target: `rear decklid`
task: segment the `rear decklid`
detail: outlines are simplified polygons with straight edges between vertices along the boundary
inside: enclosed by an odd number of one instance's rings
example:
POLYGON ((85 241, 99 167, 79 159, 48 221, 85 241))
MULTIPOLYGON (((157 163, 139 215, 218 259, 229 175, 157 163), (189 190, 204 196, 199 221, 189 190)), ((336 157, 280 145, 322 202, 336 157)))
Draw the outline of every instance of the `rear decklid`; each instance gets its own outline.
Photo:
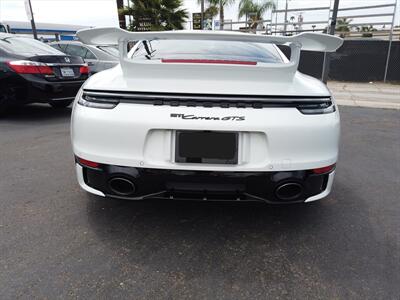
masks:
POLYGON ((204 32, 182 31, 158 32, 128 32, 118 28, 97 28, 95 29, 82 30, 77 33, 80 40, 89 44, 107 44, 119 43, 120 53, 120 66, 103 74, 99 74, 88 83, 87 87, 91 89, 99 89, 129 91, 172 93, 242 94, 263 95, 325 96, 330 94, 323 84, 316 80, 297 72, 301 50, 334 52, 343 43, 342 39, 332 36, 314 33, 304 33, 291 37, 258 35, 232 32, 204 32), (291 49, 291 57, 289 62, 276 63, 262 62, 248 62, 233 61, 228 59, 216 60, 192 60, 185 56, 183 60, 176 57, 167 57, 159 59, 131 59, 128 55, 128 44, 132 41, 144 41, 170 40, 177 41, 179 43, 191 43, 191 41, 223 41, 228 42, 288 45, 291 49))
POLYGON ((42 55, 40 56, 34 56, 29 58, 30 62, 31 61, 39 62, 44 64, 52 69, 52 74, 47 74, 46 79, 50 81, 62 81, 79 80, 83 80, 87 78, 88 74, 88 69, 85 63, 82 58, 76 56, 60 55, 42 55))

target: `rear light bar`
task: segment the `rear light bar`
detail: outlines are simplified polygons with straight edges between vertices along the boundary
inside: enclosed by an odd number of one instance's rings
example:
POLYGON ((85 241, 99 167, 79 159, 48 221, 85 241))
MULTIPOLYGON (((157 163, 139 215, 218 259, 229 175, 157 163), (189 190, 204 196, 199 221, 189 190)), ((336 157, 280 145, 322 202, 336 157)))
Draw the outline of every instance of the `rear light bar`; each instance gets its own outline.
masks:
POLYGON ((20 60, 16 61, 13 61, 7 62, 7 65, 15 72, 19 74, 36 74, 53 75, 54 73, 52 68, 46 64, 41 62, 30 61, 24 60, 20 60))
POLYGON ((334 168, 335 168, 336 164, 333 164, 331 165, 319 168, 312 169, 312 172, 315 174, 322 174, 331 172, 334 168))
POLYGON ((78 103, 79 104, 83 106, 93 108, 108 109, 112 109, 116 107, 119 103, 119 100, 111 99, 105 97, 101 98, 97 97, 92 97, 84 94, 79 96, 78 103))
POLYGON ((163 63, 187 63, 206 64, 223 64, 242 65, 257 65, 257 62, 251 61, 244 61, 226 60, 222 60, 202 59, 161 59, 162 64, 163 63))
POLYGON ((336 106, 330 101, 326 101, 328 102, 324 102, 316 104, 302 104, 297 106, 297 108, 302 114, 309 115, 325 114, 332 113, 336 111, 336 106))
POLYGON ((92 168, 97 168, 101 165, 99 163, 87 160, 82 158, 76 157, 76 161, 83 166, 89 167, 92 168))

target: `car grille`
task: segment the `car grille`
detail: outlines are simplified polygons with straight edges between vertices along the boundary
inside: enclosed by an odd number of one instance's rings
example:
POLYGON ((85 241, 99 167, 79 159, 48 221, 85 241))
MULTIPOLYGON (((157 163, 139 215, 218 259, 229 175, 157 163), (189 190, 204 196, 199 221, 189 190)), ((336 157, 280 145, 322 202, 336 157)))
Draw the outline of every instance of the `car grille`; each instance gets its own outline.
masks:
POLYGON ((288 96, 274 96, 240 95, 215 95, 193 94, 152 93, 136 92, 119 92, 91 90, 83 90, 83 97, 86 101, 99 103, 106 102, 113 102, 147 104, 157 106, 163 105, 176 107, 180 106, 193 107, 214 107, 229 108, 233 107, 238 108, 249 108, 260 109, 266 107, 297 107, 303 105, 311 106, 324 104, 328 106, 331 105, 331 97, 288 96))

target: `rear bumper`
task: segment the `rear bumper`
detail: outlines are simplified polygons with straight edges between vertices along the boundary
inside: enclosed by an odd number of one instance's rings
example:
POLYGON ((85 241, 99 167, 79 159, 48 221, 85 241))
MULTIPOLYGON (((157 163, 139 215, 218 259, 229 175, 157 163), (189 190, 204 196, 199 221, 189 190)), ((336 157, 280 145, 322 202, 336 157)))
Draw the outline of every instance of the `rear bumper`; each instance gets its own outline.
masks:
POLYGON ((273 172, 218 172, 139 168, 108 165, 103 164, 96 168, 92 168, 76 163, 76 170, 79 184, 85 190, 96 195, 131 200, 160 199, 189 200, 232 201, 254 201, 277 204, 286 203, 311 202, 325 197, 330 193, 335 171, 323 174, 314 174, 308 170, 273 172), (128 193, 123 193, 110 183, 119 177, 134 184, 134 189, 128 193), (280 186, 294 184, 298 189, 286 197, 282 197, 280 186))
POLYGON ((249 172, 260 172, 305 170, 327 166, 336 163, 338 156, 340 129, 340 118, 338 112, 319 115, 304 115, 295 108, 266 108, 262 109, 240 108, 153 106, 155 105, 119 103, 114 109, 97 109, 75 104, 73 111, 71 124, 72 142, 73 150, 76 156, 104 164, 153 169, 170 169, 208 171, 249 172), (179 163, 176 159, 176 133, 181 130, 224 131, 238 133, 238 164, 213 164, 179 163), (176 117, 178 115, 189 115, 199 117, 194 119, 184 119, 176 117), (233 116, 244 117, 243 121, 232 120, 233 116), (231 119, 226 121, 220 120, 227 116, 231 119))
POLYGON ((52 101, 63 100, 73 100, 84 82, 84 80, 69 81, 59 82, 51 82, 44 79, 39 79, 31 75, 23 75, 25 81, 20 81, 20 85, 16 86, 16 97, 15 101, 22 103, 47 103, 52 101))

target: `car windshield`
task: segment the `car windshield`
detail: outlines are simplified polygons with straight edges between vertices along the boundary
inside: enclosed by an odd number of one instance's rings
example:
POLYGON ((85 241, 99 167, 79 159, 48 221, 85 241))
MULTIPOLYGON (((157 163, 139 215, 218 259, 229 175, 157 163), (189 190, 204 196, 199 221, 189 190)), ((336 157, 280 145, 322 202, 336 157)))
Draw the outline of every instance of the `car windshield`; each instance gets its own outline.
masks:
POLYGON ((0 32, 6 33, 7 31, 5 26, 1 24, 0 25, 0 32))
POLYGON ((189 40, 182 41, 174 40, 153 40, 140 42, 138 47, 133 49, 128 56, 133 59, 196 59, 219 60, 246 61, 268 63, 284 63, 274 45, 270 44, 223 41, 189 40))
POLYGON ((98 46, 99 49, 105 52, 110 55, 114 56, 115 57, 119 57, 119 54, 118 45, 112 45, 108 46, 98 46))
POLYGON ((6 51, 6 52, 29 56, 42 55, 64 55, 63 53, 39 41, 35 40, 31 38, 23 37, 6 37, 0 39, 0 48, 6 51))

